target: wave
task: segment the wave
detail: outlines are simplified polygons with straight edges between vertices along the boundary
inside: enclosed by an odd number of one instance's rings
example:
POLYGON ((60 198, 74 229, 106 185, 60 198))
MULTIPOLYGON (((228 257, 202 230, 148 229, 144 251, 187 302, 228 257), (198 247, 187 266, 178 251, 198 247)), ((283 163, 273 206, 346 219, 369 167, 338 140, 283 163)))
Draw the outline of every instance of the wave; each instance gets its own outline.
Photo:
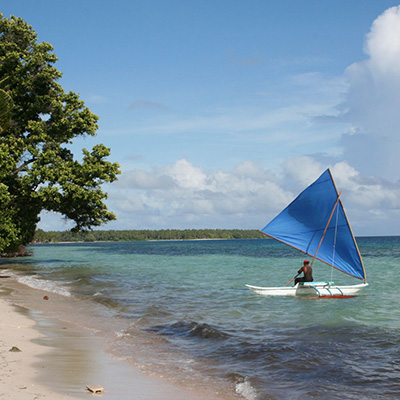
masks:
POLYGON ((256 400, 257 398, 257 393, 255 389, 247 379, 243 380, 245 381, 236 384, 235 387, 235 392, 243 397, 248 400, 256 400))
POLYGON ((194 337, 203 339, 207 339, 222 340, 226 339, 230 336, 228 334, 208 324, 204 323, 198 323, 193 321, 189 322, 183 321, 179 321, 171 324, 160 325, 149 328, 147 330, 155 332, 162 335, 171 336, 190 337, 194 337))
MULTIPOLYGON (((259 398, 258 394, 256 390, 253 386, 248 377, 237 373, 231 373, 226 375, 230 381, 232 381, 235 389, 235 393, 239 395, 243 398, 247 400, 256 400, 259 398)), ((270 400, 269 396, 266 400, 270 400)))
POLYGON ((42 290, 49 292, 58 294, 63 296, 70 297, 72 296, 70 291, 60 282, 55 281, 51 281, 44 279, 39 276, 31 275, 33 276, 16 276, 17 281, 32 288, 42 290))

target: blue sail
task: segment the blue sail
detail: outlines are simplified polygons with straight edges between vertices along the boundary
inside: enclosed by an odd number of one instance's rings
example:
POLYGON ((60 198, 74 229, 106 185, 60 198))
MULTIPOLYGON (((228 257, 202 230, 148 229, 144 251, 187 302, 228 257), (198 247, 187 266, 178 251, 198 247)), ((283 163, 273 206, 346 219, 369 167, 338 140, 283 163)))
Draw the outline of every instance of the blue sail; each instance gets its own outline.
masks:
POLYGON ((366 281, 365 271, 359 250, 345 213, 332 177, 329 168, 312 184, 307 188, 277 216, 265 227, 261 231, 267 235, 299 250, 336 268, 349 275, 366 281))

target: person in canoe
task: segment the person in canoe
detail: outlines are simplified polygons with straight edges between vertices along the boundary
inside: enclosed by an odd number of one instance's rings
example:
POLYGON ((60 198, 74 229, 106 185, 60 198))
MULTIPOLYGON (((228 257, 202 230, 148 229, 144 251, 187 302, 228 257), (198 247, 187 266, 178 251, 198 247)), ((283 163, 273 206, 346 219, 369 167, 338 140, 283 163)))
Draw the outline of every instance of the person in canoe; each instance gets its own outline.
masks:
POLYGON ((299 282, 313 282, 312 267, 310 264, 311 263, 307 260, 305 260, 302 267, 298 270, 298 274, 304 273, 303 277, 297 278, 295 280, 295 285, 299 282))

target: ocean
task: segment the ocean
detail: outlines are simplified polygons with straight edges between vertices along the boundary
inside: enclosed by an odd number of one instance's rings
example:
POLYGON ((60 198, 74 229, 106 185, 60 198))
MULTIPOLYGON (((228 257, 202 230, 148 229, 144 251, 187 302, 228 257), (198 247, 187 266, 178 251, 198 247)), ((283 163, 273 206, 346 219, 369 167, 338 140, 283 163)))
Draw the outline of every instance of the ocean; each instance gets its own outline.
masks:
MULTIPOLYGON (((369 286, 356 297, 344 299, 309 299, 260 296, 247 289, 244 284, 260 286, 282 286, 292 279, 302 264, 304 256, 294 250, 275 241, 266 239, 144 242, 109 242, 37 245, 31 246, 34 255, 27 258, 3 261, 0 267, 15 275, 22 284, 62 295, 66 304, 73 299, 76 312, 70 311, 69 317, 103 333, 108 339, 108 351, 145 371, 191 387, 206 388, 247 400, 288 399, 400 399, 400 325, 399 298, 397 286, 400 256, 400 237, 360 237, 357 242, 364 259, 369 286)), ((338 284, 356 284, 361 282, 317 262, 314 266, 314 279, 334 281, 338 284)))

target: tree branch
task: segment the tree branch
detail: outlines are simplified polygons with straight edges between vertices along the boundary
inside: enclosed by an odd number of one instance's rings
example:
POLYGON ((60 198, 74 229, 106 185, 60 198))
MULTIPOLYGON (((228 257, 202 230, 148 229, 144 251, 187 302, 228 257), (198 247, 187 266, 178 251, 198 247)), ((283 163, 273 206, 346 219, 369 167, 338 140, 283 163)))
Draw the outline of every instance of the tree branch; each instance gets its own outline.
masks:
POLYGON ((24 170, 26 166, 27 166, 37 160, 37 158, 35 157, 33 157, 29 160, 25 161, 22 165, 12 172, 13 175, 16 175, 24 170))

